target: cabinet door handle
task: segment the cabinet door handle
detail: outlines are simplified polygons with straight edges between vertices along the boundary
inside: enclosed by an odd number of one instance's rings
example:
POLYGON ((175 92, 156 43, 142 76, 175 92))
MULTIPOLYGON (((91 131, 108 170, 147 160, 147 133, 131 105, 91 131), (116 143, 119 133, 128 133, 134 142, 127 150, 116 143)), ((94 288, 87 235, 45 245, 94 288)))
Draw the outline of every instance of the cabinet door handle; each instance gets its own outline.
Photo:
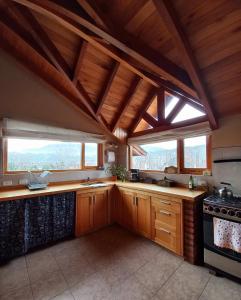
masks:
POLYGON ((158 212, 165 215, 171 216, 171 213, 161 210, 158 212))
POLYGON ((161 205, 162 204, 171 205, 171 203, 167 201, 160 200, 161 205))
POLYGON ((164 232, 170 235, 171 233, 171 232, 163 228, 158 228, 159 230, 164 232))
POLYGON ((136 197, 136 206, 138 206, 138 197, 136 197))

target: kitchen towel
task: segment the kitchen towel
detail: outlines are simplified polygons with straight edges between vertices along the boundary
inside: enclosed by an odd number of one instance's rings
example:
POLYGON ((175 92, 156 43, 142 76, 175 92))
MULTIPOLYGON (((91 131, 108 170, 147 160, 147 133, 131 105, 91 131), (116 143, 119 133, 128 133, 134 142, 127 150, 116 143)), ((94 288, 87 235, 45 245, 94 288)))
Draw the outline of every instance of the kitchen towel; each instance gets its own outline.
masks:
POLYGON ((230 249, 235 251, 239 253, 241 253, 241 224, 239 223, 233 222, 226 220, 220 219, 215 217, 213 218, 214 238, 214 244, 218 247, 230 249))

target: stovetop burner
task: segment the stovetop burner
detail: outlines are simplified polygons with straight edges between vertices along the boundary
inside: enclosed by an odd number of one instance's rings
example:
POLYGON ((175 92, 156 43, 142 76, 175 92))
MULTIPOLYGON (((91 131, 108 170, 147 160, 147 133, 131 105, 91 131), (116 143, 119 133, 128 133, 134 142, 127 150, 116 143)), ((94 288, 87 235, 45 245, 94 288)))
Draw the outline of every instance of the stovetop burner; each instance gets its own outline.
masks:
POLYGON ((241 197, 233 197, 229 199, 227 198, 222 198, 217 195, 212 195, 204 199, 204 203, 208 204, 212 204, 218 206, 222 206, 236 208, 241 208, 241 197))

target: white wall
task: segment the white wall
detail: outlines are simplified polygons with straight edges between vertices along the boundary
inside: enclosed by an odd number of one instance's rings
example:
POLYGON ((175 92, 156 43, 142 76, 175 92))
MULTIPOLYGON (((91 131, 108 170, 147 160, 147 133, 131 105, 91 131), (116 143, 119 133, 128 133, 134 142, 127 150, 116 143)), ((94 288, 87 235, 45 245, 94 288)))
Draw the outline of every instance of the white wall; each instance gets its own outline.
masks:
MULTIPOLYGON (((50 125, 65 128, 79 130, 92 133, 104 133, 98 123, 88 117, 79 110, 70 104, 66 99, 61 96, 51 88, 43 81, 25 68, 6 53, 0 50, 0 120, 4 117, 50 125)), ((72 172, 61 172, 51 175, 51 181, 73 180, 78 179, 84 179, 88 177, 93 178, 97 178, 107 176, 104 171, 76 171, 72 172)), ((2 149, 0 140, 0 184, 5 180, 12 179, 14 185, 18 184, 18 180, 26 175, 1 175, 2 171, 2 149)), ((107 138, 111 140, 108 136, 107 138)))

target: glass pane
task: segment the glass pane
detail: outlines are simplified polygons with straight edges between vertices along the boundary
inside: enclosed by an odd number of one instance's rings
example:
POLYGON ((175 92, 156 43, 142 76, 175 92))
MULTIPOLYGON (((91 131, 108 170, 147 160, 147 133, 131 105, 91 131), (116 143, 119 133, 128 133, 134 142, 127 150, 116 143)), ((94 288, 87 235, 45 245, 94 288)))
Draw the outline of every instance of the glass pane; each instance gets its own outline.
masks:
POLYGON ((155 97, 153 101, 149 107, 147 111, 147 113, 151 115, 154 119, 158 120, 157 109, 157 97, 155 97))
POLYGON ((179 101, 179 98, 174 96, 167 93, 165 93, 165 118, 169 117, 168 116, 174 108, 179 101))
POLYGON ((67 142, 54 141, 44 140, 20 139, 8 139, 7 167, 8 171, 25 171, 58 170, 76 169, 80 169, 81 165, 81 143, 67 142))
POLYGON ((207 163, 206 142, 206 136, 199 136, 201 137, 197 137, 184 139, 184 167, 187 168, 205 168, 207 167, 207 163))
POLYGON ((85 166, 97 166, 98 164, 98 144, 96 143, 85 143, 85 166))
POLYGON ((144 151, 144 155, 138 156, 133 156, 132 159, 132 168, 134 168, 144 170, 159 170, 164 171, 165 167, 172 166, 177 166, 177 143, 176 139, 171 141, 163 142, 151 144, 149 144, 138 146, 141 147, 144 151))
POLYGON ((181 122, 182 121, 192 119, 198 117, 206 115, 202 112, 187 104, 186 104, 178 114, 172 122, 173 123, 181 122))

